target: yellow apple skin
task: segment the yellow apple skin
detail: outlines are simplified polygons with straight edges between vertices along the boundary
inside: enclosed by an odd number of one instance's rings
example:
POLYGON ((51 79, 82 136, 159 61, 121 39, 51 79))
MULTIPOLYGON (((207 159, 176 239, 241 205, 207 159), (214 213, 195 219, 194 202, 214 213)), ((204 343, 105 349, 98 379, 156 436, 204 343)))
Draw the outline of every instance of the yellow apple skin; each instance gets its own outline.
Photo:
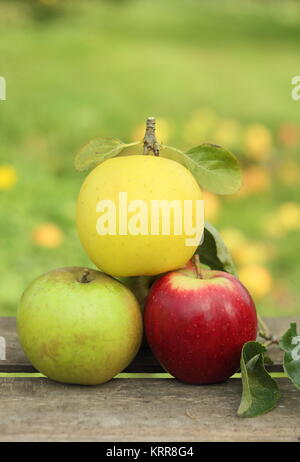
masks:
MULTIPOLYGON (((183 232, 179 235, 174 234, 174 213, 170 213, 170 235, 163 235, 160 228, 158 235, 149 233, 145 235, 128 233, 124 235, 119 234, 119 192, 127 192, 128 203, 133 200, 144 200, 148 206, 148 215, 149 231, 151 221, 150 208, 152 199, 169 201, 178 200, 192 200, 193 226, 195 226, 195 218, 196 200, 202 200, 202 193, 196 181, 192 175, 184 166, 170 159, 148 155, 131 155, 122 157, 117 157, 107 160, 96 167, 86 178, 81 188, 77 203, 77 229, 83 246, 89 257, 98 268, 111 275, 122 277, 144 275, 154 275, 169 271, 184 266, 194 253, 197 246, 186 246, 187 235, 183 232), (101 214, 96 211, 96 206, 100 200, 111 200, 116 204, 117 230, 116 235, 99 235, 96 228, 97 220, 101 214)), ((129 213, 128 218, 133 215, 129 213)))

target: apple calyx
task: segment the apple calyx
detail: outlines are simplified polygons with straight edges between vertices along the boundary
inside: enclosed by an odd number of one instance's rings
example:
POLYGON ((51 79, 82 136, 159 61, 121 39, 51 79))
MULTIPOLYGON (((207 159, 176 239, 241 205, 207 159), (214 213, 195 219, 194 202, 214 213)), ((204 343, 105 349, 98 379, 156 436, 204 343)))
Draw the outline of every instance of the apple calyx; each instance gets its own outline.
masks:
POLYGON ((90 275, 89 269, 85 268, 84 268, 79 280, 80 283, 90 283, 91 281, 91 279, 89 279, 89 275, 90 275))

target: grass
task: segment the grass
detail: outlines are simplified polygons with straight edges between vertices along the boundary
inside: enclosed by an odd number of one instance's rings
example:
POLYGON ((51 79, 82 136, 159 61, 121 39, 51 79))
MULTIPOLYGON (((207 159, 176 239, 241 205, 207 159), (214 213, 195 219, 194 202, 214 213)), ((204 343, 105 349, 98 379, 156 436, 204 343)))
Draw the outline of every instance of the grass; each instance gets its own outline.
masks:
MULTIPOLYGON (((85 174, 76 173, 73 167, 74 154, 83 143, 95 136, 115 136, 131 142, 133 130, 150 114, 166 120, 172 129, 169 143, 182 147, 190 147, 184 134, 186 124, 198 108, 211 107, 220 119, 234 119, 244 127, 254 123, 264 124, 276 139, 277 128, 284 123, 299 123, 299 104, 291 100, 291 77, 299 73, 297 16, 300 8, 297 2, 289 0, 282 2, 244 2, 233 0, 227 2, 166 0, 162 3, 146 0, 116 1, 64 1, 47 7, 41 2, 0 1, 1 40, 0 45, 1 65, 0 72, 7 80, 7 100, 0 103, 0 165, 12 165, 19 177, 16 185, 0 192, 0 315, 14 316, 21 293, 31 280, 43 272, 59 266, 91 265, 80 246, 75 227, 75 201, 85 174), (38 245, 31 235, 41 223, 54 223, 63 232, 63 243, 52 248, 38 245)), ((271 292, 257 302, 262 314, 273 315, 299 314, 300 289, 298 285, 300 271, 296 256, 300 251, 299 229, 292 230, 279 239, 263 235, 260 224, 265 216, 274 211, 284 202, 298 202, 298 184, 286 185, 274 178, 270 169, 272 188, 266 192, 257 192, 237 200, 223 199, 216 225, 221 229, 231 227, 241 229, 248 239, 269 242, 276 248, 276 258, 265 263, 273 278, 275 287, 284 286, 280 294, 271 292)), ((272 161, 266 168, 291 157, 299 162, 299 150, 285 151, 276 144, 272 161)), ((243 163, 243 145, 235 151, 243 163)))

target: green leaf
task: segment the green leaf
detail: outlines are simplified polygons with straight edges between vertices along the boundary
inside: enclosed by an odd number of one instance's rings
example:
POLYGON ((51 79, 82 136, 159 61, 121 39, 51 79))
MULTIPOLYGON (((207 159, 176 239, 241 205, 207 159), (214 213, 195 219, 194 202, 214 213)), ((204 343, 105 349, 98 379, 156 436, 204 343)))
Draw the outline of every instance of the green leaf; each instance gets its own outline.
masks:
POLYGON ((224 271, 232 274, 236 275, 234 264, 230 255, 229 251, 224 242, 221 236, 217 230, 210 224, 206 221, 204 231, 204 237, 203 241, 196 251, 199 254, 201 262, 207 265, 212 269, 224 271))
POLYGON ((279 392, 277 384, 265 369, 264 364, 264 356, 266 349, 263 345, 254 341, 246 343, 243 347, 241 357, 241 369, 243 389, 241 401, 237 414, 241 417, 254 417, 265 413, 274 408, 279 398, 279 392))
POLYGON ((159 155, 161 157, 176 161, 177 162, 186 167, 187 167, 184 153, 178 149, 173 147, 164 145, 160 145, 159 155))
POLYGON ((297 327, 295 322, 290 324, 290 327, 281 338, 279 344, 280 348, 285 352, 284 357, 284 370, 288 376, 297 388, 300 389, 300 335, 297 334, 297 327))
POLYGON ((274 365, 274 361, 268 356, 265 354, 264 357, 264 364, 269 365, 274 365))
POLYGON ((233 194, 240 189, 242 177, 240 168, 237 160, 232 153, 219 146, 208 144, 202 144, 187 151, 184 155, 184 164, 191 172, 198 182, 200 186, 209 191, 219 194, 233 194))
POLYGON ((164 145, 160 145, 160 156, 176 161, 186 167, 193 175, 201 187, 209 191, 219 194, 232 194, 240 188, 242 179, 241 172, 238 162, 232 153, 219 146, 208 144, 203 144, 189 150, 185 153, 173 147, 164 145))
POLYGON ((95 167, 107 159, 114 157, 121 153, 124 148, 138 144, 138 142, 129 144, 126 144, 119 140, 114 138, 95 138, 90 141, 84 146, 80 150, 77 154, 75 158, 75 166, 76 170, 81 171, 85 171, 95 167))

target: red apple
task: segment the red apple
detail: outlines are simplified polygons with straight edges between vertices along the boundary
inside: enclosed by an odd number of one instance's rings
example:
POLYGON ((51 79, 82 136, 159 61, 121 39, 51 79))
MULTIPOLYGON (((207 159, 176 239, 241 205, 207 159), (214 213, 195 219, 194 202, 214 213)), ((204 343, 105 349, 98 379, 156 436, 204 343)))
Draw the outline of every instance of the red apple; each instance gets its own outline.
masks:
POLYGON ((241 351, 245 342, 257 339, 257 318, 255 305, 249 293, 236 277, 226 272, 205 269, 201 269, 201 274, 194 264, 190 264, 185 268, 167 273, 156 281, 151 288, 145 304, 144 317, 146 336, 150 347, 164 369, 178 379, 191 384, 203 384, 220 382, 226 380, 239 369, 241 351))

